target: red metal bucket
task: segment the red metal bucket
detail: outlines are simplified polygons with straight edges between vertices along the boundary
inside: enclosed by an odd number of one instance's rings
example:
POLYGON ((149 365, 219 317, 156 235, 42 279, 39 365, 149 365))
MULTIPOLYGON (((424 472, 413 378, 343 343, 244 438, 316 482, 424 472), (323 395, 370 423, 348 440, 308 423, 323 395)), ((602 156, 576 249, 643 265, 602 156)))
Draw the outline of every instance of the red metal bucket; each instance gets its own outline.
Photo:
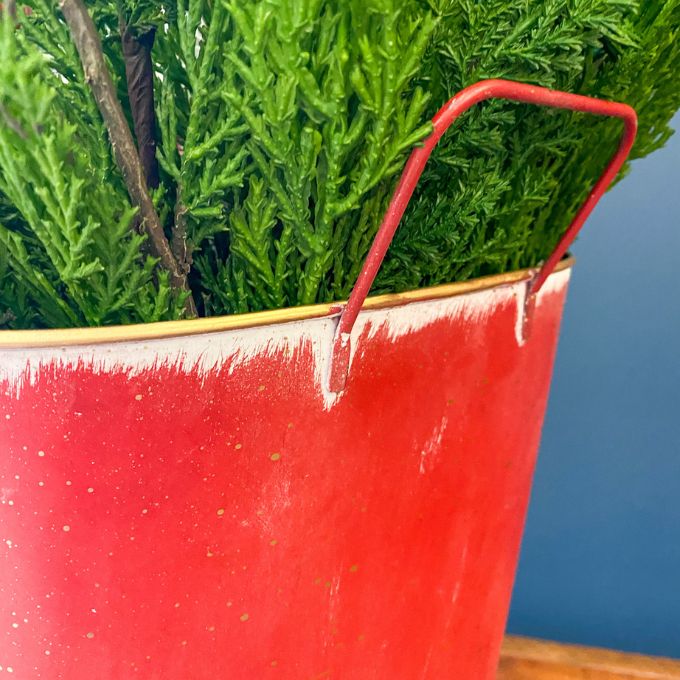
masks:
POLYGON ((508 605, 571 263, 537 272, 524 272, 365 301, 365 283, 379 266, 381 239, 398 218, 394 203, 352 300, 344 308, 328 305, 233 317, 110 329, 0 333, 0 535, 3 553, 0 565, 0 666, 19 679, 111 680, 334 679, 345 680, 438 679, 490 680, 494 675, 508 605))

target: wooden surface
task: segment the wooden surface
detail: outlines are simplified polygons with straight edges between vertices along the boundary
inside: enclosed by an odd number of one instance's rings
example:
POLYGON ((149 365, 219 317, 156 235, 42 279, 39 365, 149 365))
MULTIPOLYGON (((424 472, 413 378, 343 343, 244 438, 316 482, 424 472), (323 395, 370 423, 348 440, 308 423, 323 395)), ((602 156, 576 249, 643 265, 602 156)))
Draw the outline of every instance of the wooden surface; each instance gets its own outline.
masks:
POLYGON ((680 661, 629 654, 607 650, 560 644, 517 637, 507 637, 504 643, 501 661, 497 680, 680 680, 680 661))

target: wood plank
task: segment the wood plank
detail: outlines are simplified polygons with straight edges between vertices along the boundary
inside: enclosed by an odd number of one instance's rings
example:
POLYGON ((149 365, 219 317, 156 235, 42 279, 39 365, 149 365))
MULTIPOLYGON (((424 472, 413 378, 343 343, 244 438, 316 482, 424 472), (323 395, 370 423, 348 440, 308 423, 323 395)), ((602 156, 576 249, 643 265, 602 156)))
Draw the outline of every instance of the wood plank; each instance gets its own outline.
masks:
POLYGON ((680 680, 680 661, 618 652, 609 650, 562 644, 512 636, 508 636, 504 642, 497 680, 680 680))

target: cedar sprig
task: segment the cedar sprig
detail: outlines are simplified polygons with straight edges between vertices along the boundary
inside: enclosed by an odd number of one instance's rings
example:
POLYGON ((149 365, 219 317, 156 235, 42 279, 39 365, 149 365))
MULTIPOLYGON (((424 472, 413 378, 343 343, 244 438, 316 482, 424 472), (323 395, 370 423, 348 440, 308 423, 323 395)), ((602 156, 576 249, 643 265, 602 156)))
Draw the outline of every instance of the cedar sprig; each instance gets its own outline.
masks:
MULTIPOLYGON (((432 113, 455 92, 483 78, 507 78, 628 102, 639 110, 641 126, 634 159, 660 148, 671 134, 668 123, 680 104, 680 0, 542 0, 535 2, 448 0, 91 0, 84 5, 92 18, 119 113, 115 131, 102 111, 101 96, 84 70, 73 28, 52 1, 28 0, 0 20, 0 328, 113 324, 179 318, 192 313, 194 299, 201 315, 235 313, 340 299, 351 291, 408 154, 429 132, 432 113), (119 155, 120 130, 127 131, 124 164, 119 155), (132 167, 141 169, 131 190, 132 167)), ((468 113, 441 143, 428 167, 380 273, 375 290, 395 291, 536 265, 548 255, 614 148, 620 129, 616 122, 514 104, 487 103, 468 113)), ((82 0, 66 0, 67 4, 83 8, 82 0)))

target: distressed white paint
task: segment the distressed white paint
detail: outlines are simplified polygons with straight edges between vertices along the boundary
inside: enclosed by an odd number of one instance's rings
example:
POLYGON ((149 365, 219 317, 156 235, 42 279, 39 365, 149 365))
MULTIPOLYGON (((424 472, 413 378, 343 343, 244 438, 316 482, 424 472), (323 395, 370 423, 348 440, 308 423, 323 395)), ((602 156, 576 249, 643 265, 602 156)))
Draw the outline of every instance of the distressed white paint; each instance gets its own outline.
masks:
POLYGON ((526 305, 528 294, 528 282, 525 282, 520 285, 515 287, 515 294, 517 309, 514 328, 515 339, 519 347, 522 347, 526 341, 525 331, 526 317, 526 305))
POLYGON ((560 292, 568 285, 571 276, 572 268, 567 268, 565 269, 554 273, 547 278, 540 291, 537 300, 537 306, 540 306, 545 299, 552 294, 560 292))
MULTIPOLYGON (((516 286, 517 313, 515 324, 515 338, 518 346, 522 347, 526 343, 525 325, 527 320, 525 310, 529 288, 528 281, 522 285, 516 286)), ((537 297, 536 306, 539 307, 544 299, 553 293, 561 291, 568 283, 571 273, 571 269, 567 269, 560 272, 555 273, 546 280, 537 297)))
MULTIPOLYGON (((231 372, 258 357, 280 355, 291 361, 300 350, 309 348, 314 358, 316 385, 328 409, 342 397, 326 389, 332 346, 337 320, 335 315, 316 319, 182 337, 96 345, 0 350, 0 380, 7 381, 13 391, 19 392, 26 381, 33 385, 42 367, 55 365, 66 368, 88 367, 96 372, 123 371, 132 376, 160 366, 207 375, 216 368, 229 363, 231 372)), ((515 302, 518 320, 515 325, 515 339, 521 346, 521 328, 526 282, 517 282, 488 289, 436 300, 414 302, 390 308, 364 311, 359 316, 351 335, 353 357, 360 337, 364 335, 370 339, 383 332, 392 340, 415 332, 443 319, 456 319, 471 323, 483 321, 499 306, 515 302)), ((568 283, 571 271, 567 269, 550 276, 538 296, 537 305, 548 296, 563 289, 568 283)))
POLYGON ((432 470, 436 462, 438 456, 441 450, 441 446, 444 433, 448 424, 448 419, 445 415, 434 428, 430 436, 422 448, 419 469, 420 474, 424 475, 428 470, 432 470))
POLYGON ((461 588, 465 577, 465 568, 467 560, 469 545, 468 541, 466 538, 461 555, 460 564, 457 570, 458 578, 454 587, 451 598, 451 604, 455 605, 459 597, 461 588))

